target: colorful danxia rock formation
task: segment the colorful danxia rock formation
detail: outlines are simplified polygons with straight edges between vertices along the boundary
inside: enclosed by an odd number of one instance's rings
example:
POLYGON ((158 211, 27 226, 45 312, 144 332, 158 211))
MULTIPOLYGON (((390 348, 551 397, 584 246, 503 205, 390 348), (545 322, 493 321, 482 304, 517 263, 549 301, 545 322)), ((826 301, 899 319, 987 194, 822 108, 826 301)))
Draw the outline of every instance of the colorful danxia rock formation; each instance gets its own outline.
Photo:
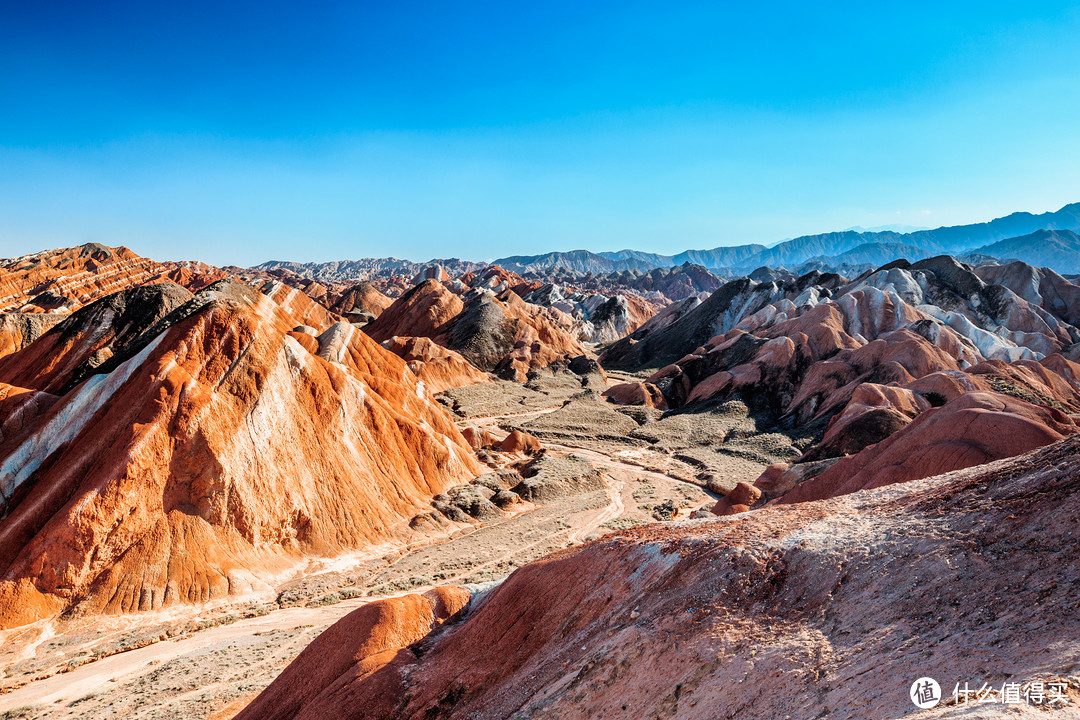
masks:
POLYGON ((277 284, 258 289, 224 280, 195 294, 169 283, 136 287, 87 305, 25 347, 2 358, 4 420, 0 470, 3 511, 0 527, 0 627, 25 623, 71 609, 88 612, 125 612, 201 602, 268 589, 267 582, 309 555, 327 556, 408 534, 408 520, 430 507, 430 497, 480 471, 471 449, 404 360, 297 292, 277 284))

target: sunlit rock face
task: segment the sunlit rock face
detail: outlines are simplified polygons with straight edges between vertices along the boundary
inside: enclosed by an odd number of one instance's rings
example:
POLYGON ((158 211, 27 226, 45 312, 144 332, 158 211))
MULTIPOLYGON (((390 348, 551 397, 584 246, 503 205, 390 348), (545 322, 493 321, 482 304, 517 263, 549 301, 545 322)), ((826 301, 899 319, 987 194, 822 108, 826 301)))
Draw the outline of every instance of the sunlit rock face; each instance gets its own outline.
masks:
POLYGON ((489 382, 488 376, 476 368, 458 353, 436 344, 431 338, 404 337, 395 336, 384 342, 383 346, 406 361, 408 366, 421 382, 429 393, 437 394, 447 389, 480 383, 489 382))
POLYGON ((601 293, 575 292, 565 287, 548 283, 522 296, 526 302, 558 310, 573 319, 573 330, 578 340, 591 343, 607 343, 616 341, 636 330, 656 313, 655 305, 637 296, 620 294, 606 295, 601 293))
POLYGON ((73 608, 80 612, 131 612, 267 591, 274 578, 310 555, 328 556, 408 534, 407 521, 429 505, 432 496, 478 473, 474 455, 449 418, 402 359, 293 290, 270 286, 261 291, 237 282, 219 282, 193 295, 176 285, 139 288, 91 304, 22 349, 3 357, 4 386, 0 386, 0 490, 3 500, 0 524, 0 627, 30 622, 73 608))

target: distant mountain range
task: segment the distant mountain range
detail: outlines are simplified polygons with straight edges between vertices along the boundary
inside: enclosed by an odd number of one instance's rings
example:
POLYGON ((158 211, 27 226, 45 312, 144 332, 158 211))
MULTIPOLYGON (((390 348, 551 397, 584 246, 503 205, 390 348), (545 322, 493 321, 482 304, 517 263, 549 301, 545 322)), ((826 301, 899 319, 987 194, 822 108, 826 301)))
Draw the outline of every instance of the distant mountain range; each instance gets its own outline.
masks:
POLYGON ((891 231, 901 233, 909 233, 931 229, 932 228, 921 226, 915 226, 900 224, 888 224, 868 228, 860 226, 854 226, 844 229, 848 231, 863 232, 874 232, 891 231))
POLYGON ((983 255, 1001 259, 1019 259, 1033 265, 1049 267, 1063 273, 1080 273, 1080 252, 1076 232, 1080 230, 1080 203, 1072 203, 1055 212, 1036 214, 1018 212, 989 222, 902 233, 891 231, 870 232, 844 231, 797 237, 770 247, 758 244, 720 247, 709 250, 688 250, 671 256, 632 250, 595 253, 583 250, 562 253, 554 252, 533 256, 513 256, 494 260, 495 264, 519 273, 544 272, 557 267, 584 273, 601 273, 625 270, 647 270, 657 267, 670 267, 689 262, 711 269, 750 271, 759 267, 796 268, 807 263, 825 266, 862 264, 881 265, 901 257, 915 261, 938 254, 983 255))
POLYGON ((1080 274, 1080 235, 1070 230, 1039 230, 1028 235, 1002 240, 981 248, 976 252, 998 258, 1018 259, 1033 265, 1048 267, 1064 274, 1080 274))
POLYGON ((421 263, 389 257, 307 263, 276 260, 263 263, 252 269, 268 272, 276 270, 286 270, 310 279, 325 283, 343 281, 368 280, 379 277, 394 276, 411 277, 435 265, 443 266, 451 276, 469 272, 475 272, 487 266, 487 264, 457 259, 436 259, 421 263))
MULTIPOLYGON (((1064 274, 1080 274, 1080 203, 1072 203, 1055 212, 1037 214, 1019 212, 984 223, 925 229, 910 232, 849 230, 797 237, 773 245, 751 244, 684 251, 672 256, 630 249, 596 253, 586 250, 510 256, 496 259, 492 263, 521 274, 550 275, 554 269, 595 276, 628 271, 644 272, 688 264, 702 266, 722 276, 747 275, 761 267, 796 271, 821 270, 841 270, 848 274, 903 258, 913 262, 945 253, 976 264, 996 260, 1021 260, 1033 266, 1047 267, 1064 274)), ((413 275, 432 265, 443 265, 451 275, 475 271, 486 264, 453 259, 417 263, 394 258, 366 259, 321 263, 270 261, 256 267, 260 270, 286 269, 320 282, 370 279, 388 274, 413 275)))

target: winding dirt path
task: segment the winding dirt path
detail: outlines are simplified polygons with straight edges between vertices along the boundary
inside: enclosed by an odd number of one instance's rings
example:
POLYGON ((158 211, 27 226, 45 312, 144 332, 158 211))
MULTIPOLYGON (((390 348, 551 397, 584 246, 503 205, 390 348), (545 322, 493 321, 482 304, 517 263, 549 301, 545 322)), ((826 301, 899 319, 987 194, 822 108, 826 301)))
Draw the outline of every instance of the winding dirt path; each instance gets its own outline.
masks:
POLYGON ((497 426, 499 421, 509 418, 529 417, 530 416, 547 414, 561 409, 564 406, 562 404, 555 406, 547 407, 535 410, 516 413, 501 414, 497 415, 471 417, 456 421, 459 426, 465 426, 469 425, 486 427, 497 426))
POLYGON ((604 523, 615 519, 622 515, 626 508, 621 495, 626 482, 618 480, 607 474, 602 474, 602 480, 610 500, 609 504, 605 507, 592 519, 571 532, 568 536, 569 541, 573 544, 581 543, 604 523))

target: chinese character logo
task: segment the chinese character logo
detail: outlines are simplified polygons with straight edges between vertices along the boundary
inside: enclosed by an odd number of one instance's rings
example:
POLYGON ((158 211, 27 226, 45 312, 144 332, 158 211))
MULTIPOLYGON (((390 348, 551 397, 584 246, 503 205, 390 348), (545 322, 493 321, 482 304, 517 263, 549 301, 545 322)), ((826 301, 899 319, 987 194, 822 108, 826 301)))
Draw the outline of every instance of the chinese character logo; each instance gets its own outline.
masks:
POLYGON ((915 681, 911 686, 909 695, 915 706, 921 709, 927 709, 935 707, 941 702, 941 692, 939 684, 932 678, 926 677, 922 677, 915 681))

